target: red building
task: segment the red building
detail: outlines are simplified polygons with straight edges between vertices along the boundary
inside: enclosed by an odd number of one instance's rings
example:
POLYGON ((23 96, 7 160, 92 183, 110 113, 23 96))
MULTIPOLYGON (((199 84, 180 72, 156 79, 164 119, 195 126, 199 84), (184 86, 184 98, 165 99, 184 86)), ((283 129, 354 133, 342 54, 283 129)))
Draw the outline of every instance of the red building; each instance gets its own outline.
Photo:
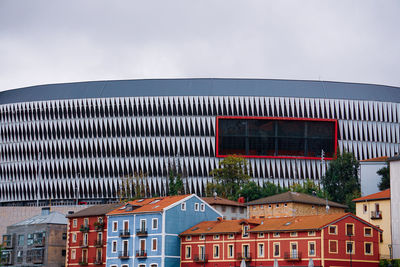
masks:
POLYGON ((279 266, 307 266, 312 259, 314 266, 350 266, 357 267, 378 266, 379 260, 379 235, 380 229, 374 226, 350 213, 336 214, 275 218, 262 220, 251 219, 235 220, 222 220, 202 222, 180 234, 181 240, 181 267, 206 267, 239 266, 242 261, 246 262, 247 266, 273 266, 276 259, 279 266))
POLYGON ((111 211, 121 206, 123 204, 115 203, 117 204, 98 205, 87 208, 76 213, 67 215, 68 222, 66 266, 75 266, 90 265, 105 266, 106 260, 107 225, 107 219, 106 214, 111 211))

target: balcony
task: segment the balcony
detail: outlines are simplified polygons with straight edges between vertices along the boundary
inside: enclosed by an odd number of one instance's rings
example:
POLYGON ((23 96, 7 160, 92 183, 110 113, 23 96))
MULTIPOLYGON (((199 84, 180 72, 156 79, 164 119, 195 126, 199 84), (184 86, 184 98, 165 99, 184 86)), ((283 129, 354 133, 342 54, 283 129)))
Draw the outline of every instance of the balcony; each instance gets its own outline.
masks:
POLYGON ((12 259, 13 259, 11 251, 3 251, 0 257, 0 265, 12 265, 13 263, 12 259))
POLYGON ((208 262, 208 254, 195 254, 193 260, 194 258, 194 262, 199 263, 204 263, 208 262))
POLYGON ((87 248, 88 246, 88 241, 82 240, 79 242, 79 246, 82 248, 87 248))
POLYGON ((40 264, 43 263, 43 256, 36 256, 32 258, 32 263, 36 264, 40 264))
POLYGON ((248 253, 237 253, 237 260, 241 260, 240 261, 244 259, 246 261, 251 261, 252 257, 251 253, 247 252, 248 253))
POLYGON ((100 258, 94 257, 93 260, 93 264, 96 265, 102 265, 103 263, 103 262, 102 258, 100 258))
POLYGON ((95 222, 94 225, 95 230, 98 231, 103 231, 104 229, 104 222, 95 222))
POLYGON ((120 251, 118 254, 118 258, 121 259, 129 259, 129 252, 127 251, 120 251))
POLYGON ((119 232, 119 236, 123 238, 127 238, 130 237, 130 233, 129 229, 125 230, 120 230, 119 232))
POLYGON ((87 260, 83 261, 80 261, 79 264, 81 266, 87 266, 88 264, 87 260))
POLYGON ((147 229, 145 228, 139 228, 141 229, 136 229, 136 235, 139 236, 147 236, 148 234, 147 229))
POLYGON ((147 258, 147 251, 145 250, 137 250, 136 253, 136 258, 147 258))
POLYGON ((382 219, 382 211, 371 211, 371 219, 382 219))
POLYGON ((103 247, 103 241, 101 240, 96 240, 94 244, 95 247, 98 248, 103 247))
POLYGON ((302 257, 302 256, 301 252, 297 252, 291 251, 293 252, 285 252, 284 255, 284 259, 288 261, 301 261, 302 257))
POLYGON ((89 232, 90 228, 89 225, 81 225, 79 231, 84 232, 89 232))
POLYGON ((34 239, 33 242, 33 246, 36 247, 43 247, 45 244, 45 239, 44 237, 40 239, 34 239))

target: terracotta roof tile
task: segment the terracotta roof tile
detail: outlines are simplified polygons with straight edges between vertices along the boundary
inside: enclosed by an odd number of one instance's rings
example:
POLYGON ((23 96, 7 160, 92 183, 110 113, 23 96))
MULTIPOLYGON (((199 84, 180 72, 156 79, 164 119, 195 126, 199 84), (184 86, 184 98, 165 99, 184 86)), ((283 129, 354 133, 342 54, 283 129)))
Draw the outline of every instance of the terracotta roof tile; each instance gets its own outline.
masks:
POLYGON ((379 157, 363 160, 359 161, 361 162, 385 162, 389 159, 388 158, 387 156, 381 156, 383 157, 379 157))
MULTIPOLYGON (((264 204, 287 203, 293 203, 291 202, 310 204, 324 206, 326 205, 326 200, 324 199, 313 196, 306 194, 295 192, 293 192, 289 191, 284 193, 278 194, 264 198, 258 199, 247 203, 245 204, 249 206, 254 205, 264 204)), ((347 208, 347 206, 342 204, 331 201, 328 201, 328 205, 332 207, 345 208, 347 208)))
POLYGON ((233 206, 244 207, 246 206, 242 203, 241 203, 227 199, 219 197, 213 198, 215 197, 203 197, 202 199, 210 205, 220 205, 233 206))
POLYGON ((108 213, 107 215, 130 214, 130 213, 153 212, 163 211, 163 209, 191 195, 178 195, 180 196, 175 196, 159 197, 151 198, 139 199, 132 201, 127 202, 124 207, 116 209, 108 213), (125 208, 130 205, 132 209, 125 208))
POLYGON ((369 201, 377 200, 390 199, 391 197, 390 193, 390 189, 386 189, 386 190, 381 191, 377 193, 372 194, 362 197, 351 200, 354 202, 369 201))

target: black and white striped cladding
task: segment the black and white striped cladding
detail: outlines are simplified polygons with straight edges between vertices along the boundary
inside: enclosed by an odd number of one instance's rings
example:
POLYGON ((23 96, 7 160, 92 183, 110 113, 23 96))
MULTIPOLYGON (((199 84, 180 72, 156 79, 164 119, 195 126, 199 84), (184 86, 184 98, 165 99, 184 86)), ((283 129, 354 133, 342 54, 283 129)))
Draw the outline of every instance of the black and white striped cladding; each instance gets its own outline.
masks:
MULTIPOLYGON (((209 172, 217 166, 220 159, 215 157, 216 116, 292 117, 297 118, 323 118, 338 119, 338 149, 354 152, 358 159, 392 155, 399 150, 400 136, 400 103, 355 100, 287 97, 202 96, 149 97, 123 97, 72 99, 14 103, 0 105, 0 200, 3 204, 14 202, 33 202, 38 199, 58 201, 78 198, 87 201, 93 200, 116 199, 122 177, 129 177, 139 173, 146 175, 145 188, 148 195, 162 195, 166 193, 168 170, 172 164, 178 164, 185 178, 186 191, 202 194, 207 182, 211 180, 209 172)), ((259 159, 249 159, 252 176, 259 182, 272 181, 287 185, 294 182, 301 182, 305 179, 319 180, 322 174, 321 161, 298 159, 259 159)))

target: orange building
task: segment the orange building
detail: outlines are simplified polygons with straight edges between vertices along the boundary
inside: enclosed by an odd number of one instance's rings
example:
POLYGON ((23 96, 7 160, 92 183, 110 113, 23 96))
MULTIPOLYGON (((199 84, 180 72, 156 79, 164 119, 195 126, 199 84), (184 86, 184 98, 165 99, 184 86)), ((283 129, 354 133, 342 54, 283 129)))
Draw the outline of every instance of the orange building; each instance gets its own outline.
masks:
POLYGON ((291 217, 285 217, 262 220, 258 219, 228 220, 207 221, 200 223, 180 234, 181 240, 181 267, 188 267, 202 266, 207 267, 220 267, 239 266, 243 260, 249 266, 272 266, 276 260, 280 266, 307 266, 311 260, 315 266, 346 266, 361 267, 377 266, 379 262, 379 235, 380 229, 350 213, 291 217))

